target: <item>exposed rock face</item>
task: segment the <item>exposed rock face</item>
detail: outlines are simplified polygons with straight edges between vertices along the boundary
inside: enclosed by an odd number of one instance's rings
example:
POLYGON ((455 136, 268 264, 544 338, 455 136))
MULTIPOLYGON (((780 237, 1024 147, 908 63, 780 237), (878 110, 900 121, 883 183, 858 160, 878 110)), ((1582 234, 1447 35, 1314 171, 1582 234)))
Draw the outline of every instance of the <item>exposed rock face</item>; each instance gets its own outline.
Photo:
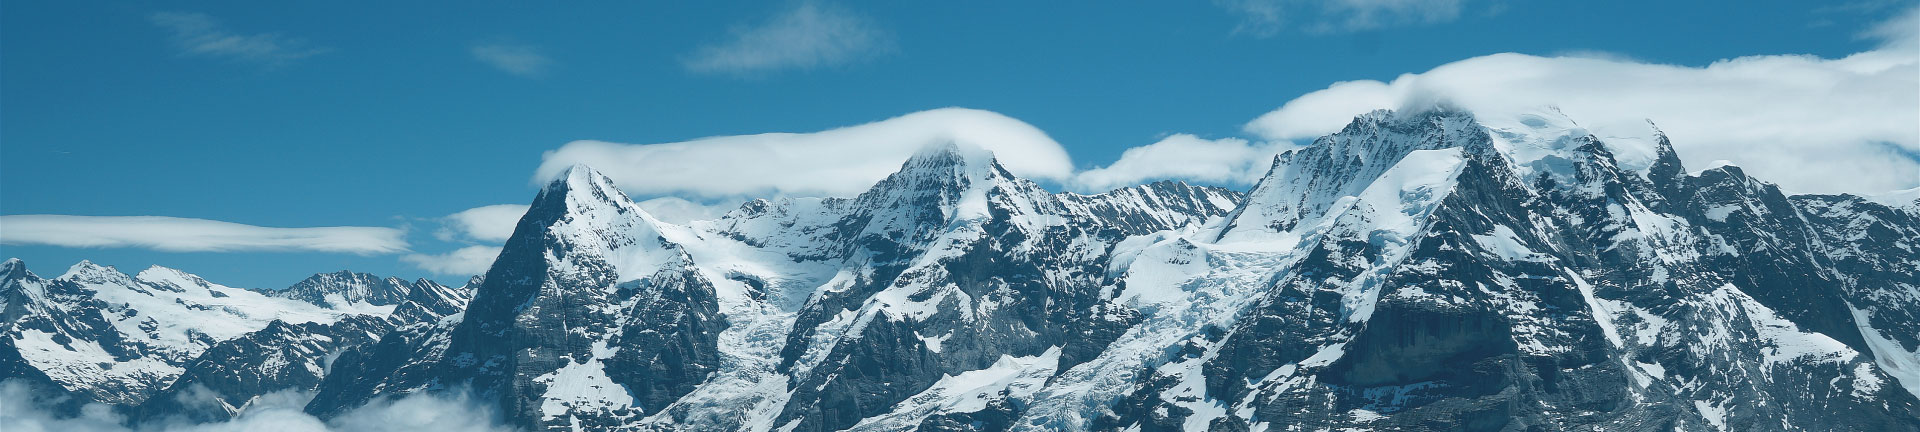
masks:
POLYGON ((1641 136, 1598 138, 1551 109, 1498 120, 1443 109, 1416 113, 1374 112, 1308 146, 1279 155, 1266 177, 1245 194, 1166 181, 1094 195, 1053 193, 1010 174, 985 152, 956 146, 930 146, 859 197, 754 200, 716 220, 671 224, 653 218, 592 169, 575 166, 540 192, 489 272, 463 290, 345 273, 315 276, 313 287, 279 294, 328 308, 391 307, 386 313, 300 322, 284 320, 166 348, 190 354, 160 386, 75 365, 36 360, 35 350, 57 345, 56 331, 131 352, 106 363, 131 365, 150 336, 113 332, 116 309, 99 286, 179 296, 207 285, 163 272, 132 278, 82 265, 57 280, 39 280, 13 262, 0 269, 9 337, 0 346, 0 373, 139 406, 142 395, 216 391, 224 404, 179 408, 219 419, 267 387, 317 389, 306 411, 329 418, 376 399, 425 392, 472 391, 519 427, 552 430, 1438 430, 1917 430, 1920 419, 1920 206, 1894 207, 1847 195, 1788 195, 1727 165, 1689 174, 1657 128, 1641 136), (284 353, 293 368, 239 374, 269 352, 284 353))
POLYGON ((184 367, 184 372, 168 387, 138 406, 133 415, 143 421, 174 417, 193 422, 211 422, 227 420, 238 414, 247 403, 264 394, 285 390, 310 390, 316 388, 325 376, 333 355, 346 348, 373 342, 393 327, 384 318, 370 315, 352 315, 335 322, 290 324, 280 321, 270 322, 266 328, 216 344, 184 367))
POLYGON ((1728 166, 1686 176, 1663 136, 1654 136, 1659 158, 1640 171, 1621 167, 1606 144, 1569 126, 1545 138, 1537 131, 1572 122, 1542 117, 1534 131, 1454 126, 1472 117, 1443 111, 1402 117, 1378 112, 1306 149, 1283 155, 1215 247, 1243 239, 1291 244, 1296 261, 1274 273, 1260 300, 1224 331, 1203 332, 1150 374, 1109 416, 1094 419, 1093 427, 1158 429, 1367 428, 1430 430, 1634 430, 1915 429, 1915 393, 1892 388, 1913 351, 1891 343, 1875 352, 1863 339, 1890 332, 1857 323, 1853 297, 1872 292, 1877 304, 1910 304, 1915 278, 1874 268, 1914 262, 1915 254, 1891 235, 1914 228, 1908 215, 1850 197, 1790 198, 1728 166), (1391 166, 1361 188, 1291 163, 1391 166), (1290 190, 1281 204, 1261 205, 1263 192, 1303 184, 1343 191, 1324 195, 1353 197, 1319 201, 1290 190), (1834 239, 1871 231, 1882 233, 1882 248, 1868 253, 1834 239))
MULTIPOLYGON (((665 426, 711 422, 718 427, 750 427, 775 421, 813 430, 839 430, 884 413, 947 376, 988 368, 1006 359, 1052 355, 1048 369, 1094 356, 1125 327, 1130 311, 1103 305, 1108 250, 1127 238, 1174 229, 1191 229, 1232 209, 1238 194, 1168 181, 1099 195, 1055 194, 1009 174, 983 152, 948 146, 927 149, 868 192, 852 199, 754 201, 717 220, 682 227, 654 220, 593 171, 578 166, 541 192, 458 325, 418 338, 445 342, 445 352, 413 361, 387 361, 355 375, 378 381, 325 385, 309 412, 332 414, 379 396, 365 389, 388 389, 386 395, 456 385, 500 398, 502 409, 522 425, 665 426)), ((918 423, 931 409, 892 418, 918 423)))
MULTIPOLYGON (((93 401, 116 406, 133 421, 226 421, 255 397, 282 390, 314 390, 326 375, 331 357, 350 347, 375 341, 399 325, 428 321, 466 309, 466 293, 428 281, 392 285, 400 296, 383 300, 339 296, 343 285, 315 283, 336 275, 318 275, 285 291, 255 291, 226 287, 177 270, 155 267, 133 276, 90 262, 80 262, 59 278, 43 279, 28 271, 20 260, 8 260, 0 269, 0 367, 6 379, 23 379, 39 394, 67 394, 54 409, 70 413, 93 401), (333 293, 334 303, 293 301, 304 293, 333 293)), ((366 276, 360 279, 386 282, 399 281, 366 276)))
POLYGON ((377 305, 393 305, 401 303, 411 291, 411 287, 403 280, 396 278, 382 278, 370 274, 358 273, 343 270, 335 273, 316 274, 284 290, 267 292, 268 295, 299 300, 325 307, 335 307, 358 303, 377 305))

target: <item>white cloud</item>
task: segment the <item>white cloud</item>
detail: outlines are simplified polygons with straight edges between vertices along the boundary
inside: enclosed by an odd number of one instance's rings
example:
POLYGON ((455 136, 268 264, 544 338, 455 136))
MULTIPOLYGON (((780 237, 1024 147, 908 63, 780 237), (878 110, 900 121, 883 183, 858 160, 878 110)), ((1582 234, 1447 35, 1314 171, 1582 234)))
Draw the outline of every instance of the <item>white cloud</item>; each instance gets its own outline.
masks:
POLYGON ((403 252, 408 248, 404 230, 384 227, 332 227, 288 228, 264 227, 212 220, 155 216, 0 215, 0 244, 109 248, 133 247, 175 252, 301 251, 347 253, 366 255, 403 252))
POLYGON ((845 64, 879 54, 891 49, 890 36, 861 17, 841 9, 809 1, 756 26, 735 27, 732 31, 732 38, 724 43, 702 47, 682 64, 689 70, 695 72, 751 73, 782 69, 807 69, 845 64))
POLYGON ((238 34, 227 29, 211 17, 201 13, 179 12, 159 12, 148 15, 149 22, 169 32, 171 42, 183 55, 222 58, 254 62, 272 66, 323 53, 329 49, 309 46, 304 40, 287 38, 281 35, 272 33, 252 34, 238 34))
MULTIPOLYGON (((1473 110, 1488 120, 1552 105, 1604 138, 1644 136, 1648 119, 1658 122, 1687 161, 1731 160, 1795 192, 1876 192, 1920 186, 1920 129, 1910 127, 1920 112, 1920 73, 1916 73, 1915 16, 1911 11, 1888 24, 1875 27, 1866 34, 1885 41, 1885 47, 1835 60, 1806 56, 1757 56, 1724 60, 1702 67, 1651 64, 1617 54, 1578 51, 1555 57, 1502 54, 1471 58, 1387 82, 1350 80, 1299 97, 1245 125, 1255 139, 1228 138, 1211 140, 1180 134, 1128 151, 1112 164, 1075 174, 1068 154, 1043 132, 1018 120, 992 112, 954 108, 925 111, 878 122, 812 133, 780 133, 706 138, 681 142, 639 145, 579 140, 547 153, 534 179, 540 183, 577 162, 595 166, 634 196, 676 196, 710 204, 741 196, 792 195, 851 196, 892 172, 917 148, 949 139, 992 150, 1013 173, 1091 191, 1161 179, 1179 179, 1222 184, 1250 184, 1263 174, 1273 154, 1294 144, 1337 131, 1363 112, 1431 104, 1441 100, 1473 110)), ((1419 9, 1396 2, 1351 2, 1330 8, 1380 7, 1384 10, 1419 9)))
POLYGON ((498 245, 511 237, 520 219, 529 209, 529 205, 513 204, 501 204, 478 207, 461 211, 439 219, 441 226, 434 236, 441 241, 469 243, 467 246, 442 254, 415 253, 401 256, 400 260, 421 269, 440 275, 472 275, 485 273, 503 248, 498 245), (492 245, 474 245, 475 241, 492 245))
POLYGON ((238 432, 252 431, 309 432, 354 431, 377 432, 449 431, 462 432, 500 432, 516 430, 503 424, 492 408, 460 391, 443 394, 413 394, 393 399, 380 399, 349 411, 327 422, 302 412, 302 408, 311 398, 311 394, 294 391, 270 393, 251 401, 237 417, 227 421, 195 424, 164 420, 130 427, 106 405, 95 403, 84 406, 77 417, 58 417, 49 405, 54 402, 36 394, 19 380, 0 381, 0 400, 9 401, 0 405, 0 430, 11 432, 238 432))
POLYGON ((469 47, 470 54, 477 60, 510 74, 525 77, 536 77, 543 76, 551 64, 551 60, 547 57, 536 47, 524 45, 500 44, 481 44, 469 47))
POLYGON ((1920 107, 1920 50, 1915 49, 1915 13, 1907 12, 1898 26, 1880 26, 1873 35, 1885 38, 1885 47, 1833 60, 1801 55, 1750 56, 1718 61, 1704 67, 1653 64, 1617 58, 1561 57, 1497 54, 1453 62, 1423 73, 1402 75, 1391 82, 1345 81, 1295 99, 1245 125, 1248 131, 1271 140, 1305 140, 1336 131, 1358 114, 1375 109, 1421 105, 1442 99, 1487 118, 1498 118, 1542 106, 1554 106, 1600 136, 1630 136, 1650 119, 1668 134, 1683 160, 1698 164, 1714 160, 1732 160, 1754 175, 1797 192, 1839 192, 1872 193, 1920 186, 1920 128, 1914 127, 1920 107))
POLYGON ((1309 32, 1320 33, 1366 30, 1390 26, 1447 22, 1458 18, 1463 8, 1464 0, 1344 0, 1322 1, 1298 0, 1216 0, 1215 4, 1239 15, 1241 19, 1234 32, 1263 37, 1274 35, 1287 28, 1297 27, 1309 32))
POLYGON ((461 238, 484 242, 504 242, 511 236, 519 220, 529 209, 529 205, 513 204, 500 204, 474 208, 455 213, 442 218, 442 228, 435 233, 436 237, 444 241, 452 241, 461 238))
POLYGON ((1920 7, 1910 7, 1893 18, 1875 25, 1858 36, 1863 38, 1884 41, 1888 48, 1902 48, 1910 50, 1920 47, 1920 7))
POLYGON ((1265 174, 1274 155, 1292 146, 1287 143, 1254 143, 1238 138, 1210 140, 1187 134, 1176 134, 1149 145, 1131 148, 1123 152, 1119 160, 1108 166, 1084 171, 1075 176, 1074 184, 1085 191, 1103 191, 1159 179, 1179 179, 1222 184, 1251 184, 1265 174))
POLYGON ((676 197, 660 197, 642 201, 637 203, 643 210, 657 219, 665 222, 684 225, 691 221, 718 219, 727 212, 739 207, 739 202, 735 201, 720 200, 718 204, 703 204, 676 197))
POLYGON ((882 121, 812 133, 776 133, 706 138, 682 142, 639 145, 580 140, 546 153, 533 181, 542 184, 574 164, 584 163, 611 177, 621 188, 636 195, 673 195, 692 198, 780 195, 847 196, 857 194, 894 171, 917 150, 928 145, 950 141, 992 150, 1007 169, 1023 177, 1064 181, 1072 176, 1073 166, 1067 152, 1044 132, 1019 120, 988 111, 948 108, 914 113, 882 121))
POLYGON ((513 431, 518 429, 501 424, 498 417, 484 401, 471 398, 466 391, 453 391, 446 394, 413 394, 390 400, 378 400, 350 411, 328 422, 334 431, 400 432, 432 431, 473 432, 513 431))
POLYGON ((412 254, 404 255, 400 259, 421 269, 440 275, 451 275, 468 276, 486 273, 503 248, 499 246, 488 246, 476 245, 464 247, 444 254, 412 254))
POLYGON ((115 414, 109 406, 96 403, 84 405, 75 417, 55 417, 51 405, 60 401, 48 400, 49 396, 37 392, 22 380, 10 380, 0 381, 0 399, 7 403, 0 403, 0 430, 11 432, 124 432, 130 430, 121 424, 126 420, 122 416, 115 414))

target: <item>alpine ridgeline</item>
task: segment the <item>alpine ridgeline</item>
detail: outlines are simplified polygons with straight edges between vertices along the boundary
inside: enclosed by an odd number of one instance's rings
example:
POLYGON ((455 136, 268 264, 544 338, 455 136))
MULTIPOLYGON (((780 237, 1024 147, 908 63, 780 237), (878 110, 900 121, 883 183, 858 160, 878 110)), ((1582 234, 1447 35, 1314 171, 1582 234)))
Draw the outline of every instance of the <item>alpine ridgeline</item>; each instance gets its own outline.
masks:
POLYGON ((55 279, 44 279, 30 272, 18 258, 0 265, 0 350, 0 378, 26 385, 44 409, 73 415, 89 402, 110 405, 134 422, 157 420, 200 422, 228 420, 261 396, 284 390, 314 390, 328 374, 331 359, 348 348, 372 342, 397 329, 434 322, 465 309, 471 288, 450 288, 428 280, 409 281, 348 272, 316 275, 285 290, 259 291, 227 287, 178 270, 155 266, 132 276, 85 260, 55 279))
POLYGON ((955 145, 929 147, 859 197, 755 200, 715 220, 671 224, 652 217, 594 170, 576 165, 540 191, 488 273, 462 290, 342 272, 267 294, 221 287, 172 270, 154 269, 133 277, 84 263, 55 280, 38 279, 13 260, 3 270, 6 326, 0 373, 138 413, 181 411, 154 401, 213 401, 185 411, 210 420, 242 411, 248 398, 284 387, 314 391, 306 412, 328 419, 373 401, 416 393, 469 392, 516 426, 539 430, 1225 430, 1920 430, 1920 202, 1884 204, 1848 195, 1788 195, 1728 164, 1688 173, 1661 132, 1598 138, 1551 108, 1493 120, 1443 109, 1363 114, 1343 130, 1278 156, 1267 175, 1247 194, 1168 181, 1092 195, 1053 193, 1012 175, 984 151, 955 145))

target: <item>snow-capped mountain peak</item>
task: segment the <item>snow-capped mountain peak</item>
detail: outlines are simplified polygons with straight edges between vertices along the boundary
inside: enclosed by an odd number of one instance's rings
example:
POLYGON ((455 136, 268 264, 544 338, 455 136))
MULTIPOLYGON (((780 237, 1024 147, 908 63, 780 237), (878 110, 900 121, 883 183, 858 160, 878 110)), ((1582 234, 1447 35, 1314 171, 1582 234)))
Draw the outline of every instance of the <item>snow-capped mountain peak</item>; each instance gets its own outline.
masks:
POLYGON ((1415 151, 1462 147, 1468 155, 1490 155, 1495 151, 1493 142, 1471 113, 1443 107, 1407 115, 1381 110, 1360 116, 1340 132, 1319 139, 1307 147, 1288 151, 1278 156, 1269 172, 1254 188, 1220 233, 1221 239, 1236 237, 1247 239, 1280 236, 1324 216, 1345 197, 1357 196, 1404 157, 1415 151))
POLYGON ((990 153, 948 143, 921 149, 868 191, 851 198, 777 198, 750 201, 716 220, 662 224, 591 168, 575 165, 541 190, 488 273, 461 289, 346 273, 316 275, 311 292, 403 292, 391 314, 368 314, 319 306, 370 302, 302 302, 212 284, 183 273, 150 269, 135 278, 89 263, 42 282, 14 262, 0 267, 16 363, 0 350, 0 371, 25 370, 101 401, 161 412, 196 384, 232 395, 195 412, 222 419, 265 389, 259 382, 316 392, 306 411, 327 418, 389 396, 468 389, 518 427, 551 430, 1365 430, 1915 430, 1920 414, 1920 215, 1849 195, 1791 195, 1730 165, 1688 174, 1658 127, 1585 126, 1551 106, 1512 114, 1441 108, 1367 113, 1336 133, 1282 154, 1249 194, 1166 181, 1094 194, 1052 193, 1003 169, 990 153), (292 365, 245 373, 252 364, 292 365))
MULTIPOLYGON (((154 266, 131 276, 111 267, 83 260, 55 279, 41 280, 26 271, 25 263, 13 259, 5 266, 6 300, 4 316, 12 319, 2 326, 8 346, 18 351, 19 362, 44 374, 44 382, 30 383, 81 395, 91 400, 120 404, 137 404, 172 388, 176 380, 198 368, 192 361, 227 342, 241 339, 276 324, 309 326, 310 331, 325 331, 349 320, 360 331, 383 331, 395 306, 358 303, 332 307, 268 295, 259 291, 228 287, 176 269, 154 266)), ((341 341, 350 334, 321 335, 327 344, 341 341)))
POLYGON ((355 304, 362 304, 380 306, 395 305, 405 301, 413 290, 413 285, 401 279, 392 277, 382 278, 374 275, 343 270, 338 272, 317 274, 301 281, 284 290, 266 291, 268 295, 299 300, 327 307, 339 307, 355 304))
POLYGON ((111 283, 130 284, 130 277, 111 266, 98 264, 88 260, 83 260, 71 266, 57 279, 79 281, 93 283, 111 283))
MULTIPOLYGON (((1000 184, 1014 179, 988 151, 953 142, 923 147, 904 163, 899 171, 887 177, 855 199, 856 205, 869 214, 881 216, 891 213, 909 213, 939 210, 943 221, 978 219, 987 216, 987 192, 1000 184)), ((881 223, 880 227, 899 228, 891 223, 881 223)))

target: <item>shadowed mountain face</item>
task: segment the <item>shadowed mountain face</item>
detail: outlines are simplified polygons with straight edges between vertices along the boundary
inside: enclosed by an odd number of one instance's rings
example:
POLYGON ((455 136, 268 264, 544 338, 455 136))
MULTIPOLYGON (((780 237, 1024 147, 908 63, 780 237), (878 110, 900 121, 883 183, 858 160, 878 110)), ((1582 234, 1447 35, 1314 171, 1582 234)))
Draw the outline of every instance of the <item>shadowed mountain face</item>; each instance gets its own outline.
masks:
POLYGON ((1891 207, 1846 195, 1789 196, 1729 165, 1688 173, 1662 133, 1601 140, 1551 109, 1498 120, 1443 109, 1417 113, 1371 112, 1339 132, 1278 156, 1267 176, 1245 194, 1166 181, 1093 195, 1054 193, 1011 175, 984 151, 952 145, 926 148, 859 197, 754 200, 716 220, 671 225, 649 215, 590 167, 573 167, 540 192, 489 272, 461 289, 348 273, 317 275, 292 289, 264 294, 226 288, 165 268, 130 276, 84 263, 57 279, 40 279, 12 260, 0 272, 5 323, 0 368, 7 376, 135 412, 183 411, 209 421, 238 413, 250 397, 286 388, 314 390, 307 412, 326 418, 385 397, 470 391, 516 426, 539 430, 1422 430, 1920 430, 1920 205, 1891 207), (164 405, 167 401, 208 392, 218 404, 164 405), (279 312, 263 316, 219 306, 238 301, 279 312), (186 324, 205 313, 228 324, 186 324), (260 364, 301 365, 254 373, 260 364))

